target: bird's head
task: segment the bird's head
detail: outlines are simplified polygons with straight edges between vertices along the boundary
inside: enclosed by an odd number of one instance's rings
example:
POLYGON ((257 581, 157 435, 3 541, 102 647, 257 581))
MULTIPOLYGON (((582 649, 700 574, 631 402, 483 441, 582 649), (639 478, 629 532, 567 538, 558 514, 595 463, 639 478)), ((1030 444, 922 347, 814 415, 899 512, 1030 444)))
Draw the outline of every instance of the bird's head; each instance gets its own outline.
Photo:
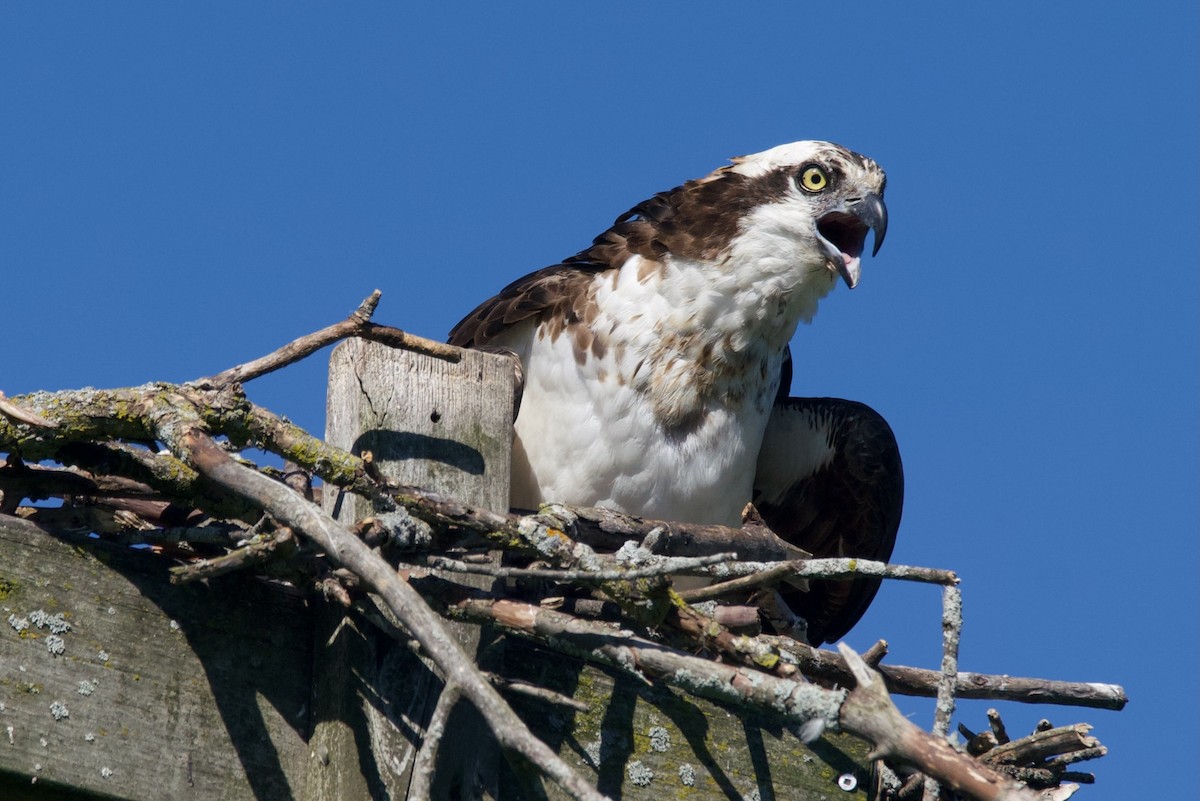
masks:
POLYGON ((887 230, 887 213, 883 198, 887 176, 875 161, 833 143, 818 141, 800 141, 734 159, 733 163, 692 184, 695 197, 715 201, 728 212, 734 211, 738 222, 733 236, 738 248, 757 258, 756 249, 809 264, 821 264, 852 288, 858 283, 867 233, 875 233, 873 255, 878 252, 887 230))

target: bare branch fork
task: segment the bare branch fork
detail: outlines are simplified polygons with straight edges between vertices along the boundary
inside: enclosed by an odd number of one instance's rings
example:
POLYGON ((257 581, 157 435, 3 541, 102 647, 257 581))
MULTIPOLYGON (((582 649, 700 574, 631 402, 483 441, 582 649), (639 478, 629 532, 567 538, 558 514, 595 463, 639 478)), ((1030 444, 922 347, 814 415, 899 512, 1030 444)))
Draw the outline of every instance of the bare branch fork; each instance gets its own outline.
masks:
POLYGON ((456 362, 460 357, 457 349, 436 341, 409 334, 399 329, 378 325, 370 321, 381 297, 381 292, 375 289, 346 320, 295 340, 268 355, 196 382, 198 386, 216 387, 245 382, 275 371, 302 359, 328 345, 352 336, 370 340, 456 362))
MULTIPOLYGON (((845 730, 873 743, 878 754, 899 760, 976 799, 1022 799, 1036 797, 990 767, 945 744, 955 695, 1120 708, 1126 699, 1120 687, 959 673, 956 665, 962 601, 953 572, 853 560, 817 560, 789 545, 751 518, 741 529, 642 520, 606 510, 548 506, 532 514, 495 514, 422 489, 389 484, 364 459, 326 445, 301 429, 245 400, 240 383, 290 364, 341 338, 356 336, 456 361, 458 350, 369 322, 380 296, 376 291, 347 320, 290 343, 272 354, 188 385, 153 384, 131 389, 66 391, 0 399, 0 452, 8 451, 8 463, 0 469, 0 515, 18 513, 49 525, 62 511, 18 507, 23 497, 95 498, 93 516, 74 524, 106 531, 96 520, 137 520, 144 529, 178 533, 224 527, 210 542, 227 543, 267 520, 263 535, 227 555, 181 567, 177 577, 184 581, 289 559, 297 535, 314 543, 352 582, 373 593, 440 669, 449 688, 437 707, 445 714, 459 693, 478 708, 504 747, 520 754, 575 798, 599 800, 602 796, 530 732, 449 635, 416 586, 448 616, 493 623, 515 634, 650 679, 811 725, 845 730), (846 647, 838 657, 781 637, 736 635, 688 603, 793 581, 858 575, 930 582, 943 586, 944 655, 940 672, 888 666, 874 669, 846 647), (552 567, 492 567, 433 553, 415 559, 436 570, 594 587, 632 619, 648 624, 666 623, 671 636, 726 658, 725 665, 592 621, 509 599, 473 595, 435 575, 405 581, 372 545, 406 549, 497 547, 548 562, 552 567), (256 446, 283 456, 340 489, 372 500, 378 514, 351 532, 275 475, 233 458, 214 436, 225 436, 232 447, 256 446), (896 691, 939 696, 933 734, 922 732, 897 713, 884 683, 896 691), (665 578, 682 572, 711 574, 721 581, 703 590, 674 594, 665 578), (197 519, 186 527, 167 526, 163 512, 171 502, 209 513, 223 522, 197 519), (801 680, 800 673, 856 686, 853 691, 827 690, 801 680), (24 461, 55 460, 72 470, 29 468, 24 461), (166 444, 164 452, 124 443, 166 444)), ((345 579, 327 572, 314 580, 347 603, 345 579)), ((415 773, 418 790, 429 776, 415 773)), ((991 763, 1005 765, 1000 748, 991 763)))

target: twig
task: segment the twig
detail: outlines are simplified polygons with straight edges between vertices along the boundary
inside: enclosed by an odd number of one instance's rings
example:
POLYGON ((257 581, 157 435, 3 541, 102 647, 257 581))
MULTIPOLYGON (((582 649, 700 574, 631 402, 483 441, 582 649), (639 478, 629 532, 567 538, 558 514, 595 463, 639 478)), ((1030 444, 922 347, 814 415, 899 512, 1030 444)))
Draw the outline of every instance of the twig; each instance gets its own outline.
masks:
POLYGON ((425 561, 428 566, 446 571, 514 579, 519 578, 548 580, 563 583, 587 583, 630 580, 668 575, 717 563, 730 561, 736 558, 736 554, 728 553, 699 557, 662 557, 657 564, 642 567, 591 571, 577 570, 534 569, 470 563, 438 556, 427 557, 425 561))
MULTIPOLYGON (((799 579, 817 578, 826 579, 851 578, 859 576, 875 576, 892 579, 944 585, 954 585, 960 581, 953 571, 925 567, 893 564, 865 559, 839 557, 821 559, 807 558, 793 561, 790 576, 799 579)), ((709 573, 714 575, 743 573, 747 574, 778 566, 773 562, 756 563, 747 561, 731 563, 710 568, 709 573)))
POLYGON ((873 668, 877 669, 883 658, 887 655, 889 648, 889 644, 886 640, 880 639, 866 650, 863 652, 862 657, 865 663, 873 668))
POLYGON ((435 340, 428 339, 408 333, 398 328, 370 323, 357 332, 357 336, 396 348, 412 351, 454 362, 461 361, 460 349, 435 340))
POLYGON ((444 344, 405 333, 398 329, 372 324, 370 320, 381 297, 381 292, 375 289, 347 319, 310 334, 303 336, 264 356, 210 377, 192 382, 198 387, 215 388, 248 381, 275 371, 304 358, 332 343, 353 336, 374 340, 396 347, 456 361, 460 358, 456 349, 444 344))
POLYGON ((230 547, 247 535, 247 527, 238 524, 222 521, 209 522, 203 525, 168 526, 153 522, 157 519, 153 511, 133 511, 104 504, 66 505, 58 507, 18 507, 15 514, 48 529, 83 535, 95 534, 126 545, 179 546, 193 547, 209 545, 230 547))
MULTIPOLYGON (((1070 682, 959 671, 956 678, 956 696, 960 698, 987 699, 1039 704, 1051 704, 1119 710, 1128 702, 1124 689, 1118 685, 1087 682, 1070 682)), ((840 656, 827 650, 813 648, 789 638, 761 634, 781 650, 790 653, 805 674, 811 677, 844 685, 853 684, 853 674, 840 656)), ((941 672, 920 668, 882 664, 877 667, 892 693, 920 697, 936 697, 941 672)))
MULTIPOLYGON (((958 654, 962 624, 962 597, 960 588, 951 585, 943 588, 942 628, 943 632, 943 652, 932 733, 943 738, 948 735, 955 706, 955 694, 958 668, 958 654)), ((936 801, 940 796, 940 786, 931 778, 925 782, 923 801, 936 801)))
POLYGON ((678 592, 681 598, 690 603, 714 599, 733 593, 740 593, 768 586, 772 586, 795 575, 795 568, 798 562, 788 561, 778 563, 765 569, 756 570, 738 578, 731 579, 701 587, 692 588, 678 592))
POLYGON ((57 427, 56 423, 20 405, 9 400, 4 393, 0 390, 0 413, 18 422, 38 428, 47 428, 52 429, 57 427))
POLYGON ((712 617, 721 625, 736 633, 756 636, 761 634, 761 620, 758 607, 749 605, 719 604, 711 612, 712 617))
POLYGON ((791 560, 808 554, 780 538, 764 526, 752 524, 737 528, 714 525, 700 525, 640 518, 608 509, 548 504, 536 515, 530 515, 519 519, 561 530, 574 540, 604 551, 616 551, 631 539, 652 553, 669 556, 696 556, 735 551, 741 560, 764 561, 791 560))
POLYGON ((676 604, 669 613, 665 622, 687 635, 695 642, 716 653, 742 664, 753 666, 784 678, 796 677, 799 672, 795 665, 782 659, 779 651, 760 638, 733 633, 713 617, 704 614, 699 610, 685 604, 676 604))
POLYGON ((881 675, 870 667, 849 647, 840 642, 838 649, 858 683, 841 709, 840 724, 848 731, 864 737, 873 743, 874 749, 868 758, 890 758, 916 767, 928 776, 978 801, 1036 801, 1037 795, 950 746, 944 737, 924 732, 900 713, 889 697, 881 675))
POLYGON ((1063 781, 1090 783, 1095 780, 1090 774, 1065 770, 1074 763, 1104 756, 1108 751, 1097 739, 1088 735, 1092 726, 1083 723, 1060 727, 1040 727, 1029 736, 1013 741, 1008 741, 1000 715, 994 710, 988 710, 988 716, 991 730, 976 735, 960 724, 960 729, 969 739, 967 752, 978 757, 980 761, 1037 789, 1053 788, 1058 797, 1065 797, 1075 791, 1063 781), (999 735, 1007 740, 1002 744, 998 743, 999 735))
POLYGON ((986 713, 992 733, 998 744, 1003 744, 1009 742, 1010 740, 999 712, 993 708, 989 708, 986 713))
POLYGON ((230 552, 222 556, 198 561, 170 568, 170 582, 176 584, 185 584, 198 580, 211 578, 264 563, 272 559, 286 557, 295 551, 297 543, 290 529, 280 528, 271 535, 230 552))
POLYGON ((433 711, 425 732, 421 747, 414 763, 408 797, 414 801, 429 801, 438 750, 445 734, 447 719, 461 696, 461 690, 457 684, 451 683, 444 686, 433 711))
POLYGON ((590 708, 588 704, 566 695, 522 680, 505 677, 491 672, 484 672, 484 676, 502 691, 537 699, 558 706, 567 707, 576 711, 587 712, 590 708))
POLYGON ((1056 757, 1050 760, 1048 764, 1054 767, 1064 766, 1082 761, 1086 761, 1102 757, 1107 755, 1108 751, 1106 747, 1102 745, 1090 746, 1074 752, 1056 757))
POLYGON ((957 584, 959 579, 953 571, 894 564, 862 559, 842 558, 815 559, 809 558, 782 562, 761 562, 741 561, 717 566, 707 571, 711 574, 742 574, 737 578, 704 587, 690 589, 679 594, 689 602, 711 599, 734 592, 739 592, 775 584, 792 579, 806 579, 810 578, 835 579, 862 576, 878 576, 893 579, 949 585, 957 584))
POLYGON ((85 495, 91 497, 117 496, 126 497, 162 497, 148 486, 142 483, 116 477, 89 475, 77 470, 52 468, 35 465, 27 465, 11 456, 8 461, 0 466, 0 492, 34 500, 56 497, 85 495))
MULTIPOLYGON (((202 509, 216 518, 241 520, 249 524, 255 523, 261 515, 260 510, 215 486, 191 467, 169 452, 157 452, 118 442, 72 442, 57 450, 55 457, 67 464, 73 465, 94 474, 104 473, 128 477, 179 503, 202 509)), ((123 402, 135 408, 148 401, 117 397, 111 400, 114 404, 123 402)), ((162 389, 156 385, 152 394, 156 394, 162 389)), ((116 412, 115 408, 104 411, 116 412)))
MULTIPOLYGON (((993 748, 981 757, 985 761, 995 764, 1035 764, 1054 757, 1103 748, 1097 739, 1087 734, 1092 728, 1089 724, 1075 724, 1036 732, 1026 737, 993 748)), ((1090 759, 1104 754, 1098 753, 1084 758, 1090 759)))

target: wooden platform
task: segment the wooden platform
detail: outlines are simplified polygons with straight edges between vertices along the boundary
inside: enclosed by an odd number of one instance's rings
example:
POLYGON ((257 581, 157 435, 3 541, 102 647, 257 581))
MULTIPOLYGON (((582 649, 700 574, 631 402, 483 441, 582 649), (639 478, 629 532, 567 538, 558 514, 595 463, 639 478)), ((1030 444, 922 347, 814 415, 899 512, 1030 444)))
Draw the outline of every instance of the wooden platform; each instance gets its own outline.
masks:
POLYGON ((62 798, 64 790, 125 799, 214 798, 300 798, 307 755, 313 640, 312 616, 296 591, 248 577, 234 577, 181 587, 169 585, 166 559, 93 541, 78 544, 62 541, 21 520, 7 518, 0 526, 0 731, 0 798, 62 798))

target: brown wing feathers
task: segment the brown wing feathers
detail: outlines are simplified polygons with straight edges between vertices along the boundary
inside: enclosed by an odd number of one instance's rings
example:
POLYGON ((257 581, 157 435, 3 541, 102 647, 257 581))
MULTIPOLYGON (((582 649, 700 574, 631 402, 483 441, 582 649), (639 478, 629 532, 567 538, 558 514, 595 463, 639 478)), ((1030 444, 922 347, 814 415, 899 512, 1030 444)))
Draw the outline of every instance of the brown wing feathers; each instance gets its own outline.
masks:
POLYGON ((619 218, 615 224, 595 239, 592 246, 559 264, 547 267, 518 279, 475 309, 450 332, 449 343, 461 347, 480 347, 509 327, 528 319, 554 315, 567 324, 577 321, 576 302, 585 295, 596 274, 619 268, 634 254, 654 258, 666 252, 666 246, 658 242, 654 219, 630 219, 651 201, 647 201, 619 218))
POLYGON ((737 232, 741 216, 751 208, 787 192, 790 179, 786 173, 774 172, 752 178, 722 169, 703 179, 689 182, 665 192, 660 192, 619 216, 611 227, 597 237, 590 247, 561 263, 541 269, 510 284, 496 296, 480 305, 450 332, 449 343, 462 347, 480 347, 513 324, 554 312, 570 314, 577 298, 585 292, 596 274, 622 267, 634 254, 654 262, 668 253, 681 258, 714 258, 737 232))

